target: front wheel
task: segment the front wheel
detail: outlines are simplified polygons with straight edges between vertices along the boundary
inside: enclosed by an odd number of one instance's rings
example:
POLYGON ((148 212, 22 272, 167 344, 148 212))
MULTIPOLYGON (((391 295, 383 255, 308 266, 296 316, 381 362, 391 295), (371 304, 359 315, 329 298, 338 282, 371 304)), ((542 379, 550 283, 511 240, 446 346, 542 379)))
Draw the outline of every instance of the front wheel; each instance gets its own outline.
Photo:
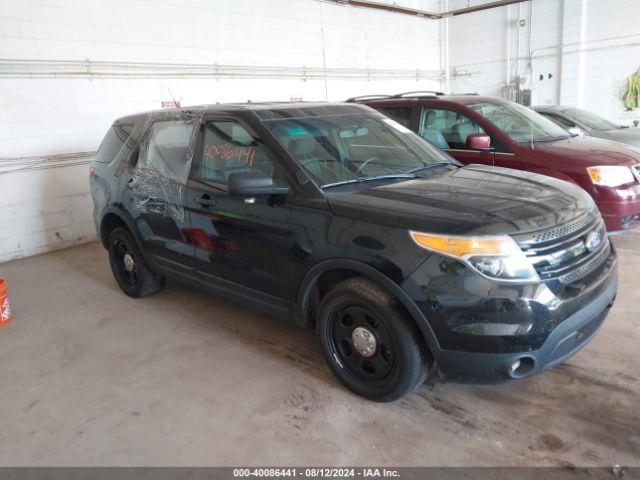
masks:
POLYGON ((416 326, 388 292, 364 277, 355 277, 339 283, 322 299, 319 310, 318 327, 320 342, 326 360, 333 372, 346 386, 359 395, 375 401, 392 401, 415 389, 425 381, 428 370, 429 356, 416 326))

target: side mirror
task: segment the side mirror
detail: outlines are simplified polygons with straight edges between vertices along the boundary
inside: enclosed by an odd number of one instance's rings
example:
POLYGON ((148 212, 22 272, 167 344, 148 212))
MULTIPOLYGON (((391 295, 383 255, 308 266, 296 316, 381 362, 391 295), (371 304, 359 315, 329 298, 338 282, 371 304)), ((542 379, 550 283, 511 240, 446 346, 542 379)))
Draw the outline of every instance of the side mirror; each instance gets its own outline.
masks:
POLYGON ((472 150, 487 151, 491 150, 491 139, 488 135, 481 133, 467 135, 466 141, 466 148, 472 150))
POLYGON ((249 171, 241 171, 232 173, 228 176, 227 183, 227 187, 229 194, 234 196, 249 197, 276 195, 285 195, 289 193, 290 189, 289 185, 282 185, 260 170, 253 170, 249 171))
POLYGON ((573 135, 579 135, 583 133, 579 126, 574 126, 569 128, 568 127, 568 132, 573 135))

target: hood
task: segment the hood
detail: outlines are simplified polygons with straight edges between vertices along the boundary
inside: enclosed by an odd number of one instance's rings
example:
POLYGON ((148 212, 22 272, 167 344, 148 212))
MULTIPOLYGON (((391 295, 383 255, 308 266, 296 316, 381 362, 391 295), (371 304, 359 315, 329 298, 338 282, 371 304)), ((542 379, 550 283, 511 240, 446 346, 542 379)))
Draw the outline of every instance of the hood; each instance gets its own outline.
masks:
POLYGON ((327 194, 330 208, 337 215, 400 228, 413 229, 431 233, 468 234, 511 234, 528 232, 554 226, 572 220, 594 208, 593 202, 586 192, 570 183, 533 173, 480 165, 469 165, 459 169, 445 169, 426 178, 413 179, 370 188, 368 184, 356 184, 357 188, 349 191, 334 191, 327 194))
POLYGON ((640 129, 636 128, 626 128, 622 129, 610 130, 602 132, 597 132, 600 134, 601 138, 605 138, 631 146, 635 148, 640 148, 640 129))
POLYGON ((565 159, 575 161, 580 161, 584 166, 601 165, 615 165, 632 166, 640 163, 640 152, 634 148, 617 142, 605 139, 588 136, 576 136, 571 138, 549 142, 536 142, 533 149, 527 144, 520 144, 521 146, 532 150, 533 155, 537 152, 558 157, 560 160, 565 159))

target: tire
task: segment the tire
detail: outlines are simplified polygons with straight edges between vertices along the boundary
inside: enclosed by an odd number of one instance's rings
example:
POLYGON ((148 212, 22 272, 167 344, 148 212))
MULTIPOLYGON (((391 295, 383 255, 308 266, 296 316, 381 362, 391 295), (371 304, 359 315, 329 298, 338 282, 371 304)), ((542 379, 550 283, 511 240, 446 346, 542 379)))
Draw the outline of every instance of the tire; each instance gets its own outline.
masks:
POLYGON ((134 238, 128 230, 118 227, 109 234, 108 246, 110 265, 114 276, 119 286, 125 294, 131 297, 138 298, 154 294, 164 286, 165 277, 151 270, 145 262, 134 238))
POLYGON ((382 402, 393 401, 414 390, 426 380, 430 356, 417 328, 392 295, 375 283, 364 277, 354 277, 339 283, 323 298, 320 304, 317 325, 319 337, 325 359, 338 379, 355 393, 371 400, 382 402))

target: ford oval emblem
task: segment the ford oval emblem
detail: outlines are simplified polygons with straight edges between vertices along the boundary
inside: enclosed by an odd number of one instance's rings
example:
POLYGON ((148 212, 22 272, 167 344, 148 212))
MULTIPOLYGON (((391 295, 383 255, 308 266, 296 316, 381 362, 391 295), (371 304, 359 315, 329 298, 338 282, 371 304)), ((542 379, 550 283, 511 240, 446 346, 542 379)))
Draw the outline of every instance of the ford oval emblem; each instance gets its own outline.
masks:
POLYGON ((589 233, 585 241, 585 245, 586 249, 590 252, 594 252, 601 246, 603 239, 602 234, 598 231, 594 231, 589 233))

